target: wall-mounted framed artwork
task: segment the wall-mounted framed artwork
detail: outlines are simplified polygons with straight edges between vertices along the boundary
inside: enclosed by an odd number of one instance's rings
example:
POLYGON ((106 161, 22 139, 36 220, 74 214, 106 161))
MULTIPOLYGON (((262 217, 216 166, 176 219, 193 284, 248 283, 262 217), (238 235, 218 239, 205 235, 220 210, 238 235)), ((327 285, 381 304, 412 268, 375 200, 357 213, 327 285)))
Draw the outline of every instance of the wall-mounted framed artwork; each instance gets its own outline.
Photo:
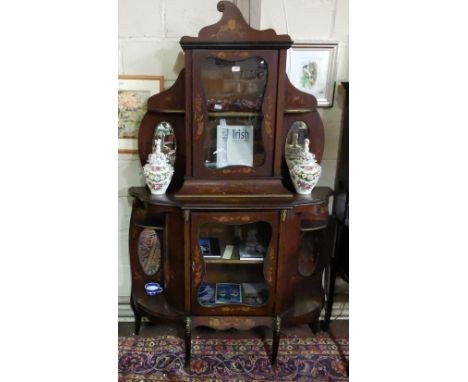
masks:
POLYGON ((332 42, 324 43, 295 43, 288 52, 287 73, 290 80, 293 85, 300 90, 316 96, 319 107, 332 107, 333 103, 336 74, 336 64, 338 47, 338 43, 332 42))
POLYGON ((126 75, 119 75, 118 80, 118 149, 119 153, 138 153, 138 131, 140 123, 147 110, 147 101, 149 97, 162 91, 164 86, 164 76, 126 75))

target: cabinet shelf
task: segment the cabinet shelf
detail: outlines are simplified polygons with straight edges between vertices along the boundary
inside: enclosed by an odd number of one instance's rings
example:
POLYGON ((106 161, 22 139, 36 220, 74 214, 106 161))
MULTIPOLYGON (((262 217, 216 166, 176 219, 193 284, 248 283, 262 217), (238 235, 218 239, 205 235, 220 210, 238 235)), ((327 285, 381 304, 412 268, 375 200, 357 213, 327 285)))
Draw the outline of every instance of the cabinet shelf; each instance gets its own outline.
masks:
POLYGON ((136 223, 135 221, 134 225, 141 228, 152 229, 158 231, 163 231, 164 229, 164 227, 156 225, 140 223, 136 223))
POLYGON ((216 264, 231 265, 238 264, 236 265, 242 264, 246 265, 257 264, 261 264, 265 261, 263 259, 253 260, 249 260, 229 259, 221 259, 205 258, 204 261, 208 264, 216 264))
POLYGON ((301 223, 301 232, 307 232, 320 230, 325 229, 328 225, 328 221, 317 221, 303 220, 301 223))
POLYGON ((263 117, 263 113, 261 112, 252 112, 232 111, 227 111, 223 112, 209 112, 207 113, 209 117, 216 117, 214 118, 223 117, 263 117))
POLYGON ((162 318, 169 319, 179 319, 183 316, 183 312, 180 311, 174 307, 168 302, 166 297, 164 293, 159 294, 155 296, 148 296, 144 291, 140 290, 134 290, 135 304, 139 310, 144 312, 150 317, 162 318))

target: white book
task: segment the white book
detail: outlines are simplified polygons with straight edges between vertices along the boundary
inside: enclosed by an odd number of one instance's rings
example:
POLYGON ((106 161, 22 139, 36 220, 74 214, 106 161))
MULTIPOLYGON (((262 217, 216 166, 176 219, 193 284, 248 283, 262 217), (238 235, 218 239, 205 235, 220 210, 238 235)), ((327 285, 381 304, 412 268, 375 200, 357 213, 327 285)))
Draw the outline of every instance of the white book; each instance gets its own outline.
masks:
POLYGON ((235 247, 232 245, 226 245, 224 252, 222 256, 223 259, 232 259, 233 251, 235 247))
POLYGON ((229 166, 244 166, 253 167, 253 125, 227 125, 225 119, 221 119, 220 123, 217 127, 217 148, 216 152, 217 156, 217 168, 223 168, 229 166))

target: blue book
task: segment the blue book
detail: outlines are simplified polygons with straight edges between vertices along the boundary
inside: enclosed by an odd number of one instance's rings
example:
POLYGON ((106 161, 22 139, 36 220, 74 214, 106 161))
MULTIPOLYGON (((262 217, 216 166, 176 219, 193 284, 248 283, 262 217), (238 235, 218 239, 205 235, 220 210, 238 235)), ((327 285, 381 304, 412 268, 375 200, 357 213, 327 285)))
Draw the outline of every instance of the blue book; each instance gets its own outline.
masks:
POLYGON ((216 283, 216 295, 215 302, 218 304, 240 304, 242 300, 241 295, 241 288, 240 284, 230 283, 216 283))
POLYGON ((202 255, 207 258, 220 258, 221 256, 219 245, 219 242, 217 238, 210 238, 202 237, 200 238, 199 239, 199 244, 202 255))

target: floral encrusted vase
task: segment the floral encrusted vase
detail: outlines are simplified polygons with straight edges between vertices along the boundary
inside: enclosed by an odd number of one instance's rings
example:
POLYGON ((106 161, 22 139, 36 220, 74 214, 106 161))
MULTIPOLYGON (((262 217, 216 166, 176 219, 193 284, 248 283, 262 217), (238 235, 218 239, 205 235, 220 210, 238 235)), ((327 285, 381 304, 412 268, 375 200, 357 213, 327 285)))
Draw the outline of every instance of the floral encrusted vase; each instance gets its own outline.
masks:
POLYGON ((151 194, 159 195, 165 193, 172 179, 174 169, 167 157, 161 150, 161 139, 155 139, 155 150, 149 155, 147 163, 143 168, 146 183, 150 190, 151 194))
POLYGON ((320 177, 322 169, 320 165, 316 162, 314 154, 309 151, 309 140, 305 139, 300 151, 295 150, 293 157, 288 159, 287 161, 289 168, 291 179, 298 194, 310 194, 317 183, 320 177))

